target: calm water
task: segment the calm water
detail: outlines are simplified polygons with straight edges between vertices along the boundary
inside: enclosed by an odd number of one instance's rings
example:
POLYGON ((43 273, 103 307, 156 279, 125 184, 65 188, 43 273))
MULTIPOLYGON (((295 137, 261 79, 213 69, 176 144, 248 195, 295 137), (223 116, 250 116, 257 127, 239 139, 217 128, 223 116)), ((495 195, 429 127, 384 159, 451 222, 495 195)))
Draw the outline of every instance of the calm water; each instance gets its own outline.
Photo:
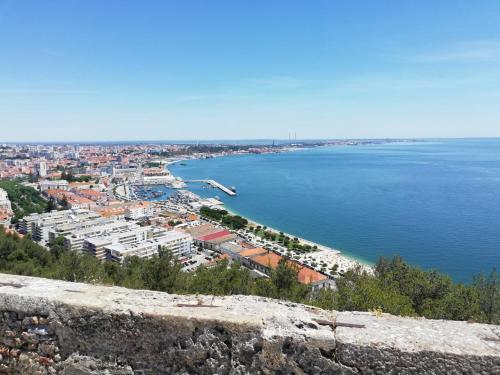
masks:
POLYGON ((421 143, 319 148, 279 154, 234 156, 204 160, 188 161, 186 166, 176 165, 170 167, 173 173, 187 179, 199 179, 212 178, 228 186, 236 186, 239 194, 231 198, 220 191, 191 186, 191 190, 203 196, 219 196, 229 208, 245 216, 273 227, 341 250, 347 254, 372 263, 381 255, 389 256, 399 253, 408 261, 426 268, 435 268, 448 273, 457 280, 466 281, 481 271, 488 272, 494 267, 500 268, 500 140, 449 140, 421 143))

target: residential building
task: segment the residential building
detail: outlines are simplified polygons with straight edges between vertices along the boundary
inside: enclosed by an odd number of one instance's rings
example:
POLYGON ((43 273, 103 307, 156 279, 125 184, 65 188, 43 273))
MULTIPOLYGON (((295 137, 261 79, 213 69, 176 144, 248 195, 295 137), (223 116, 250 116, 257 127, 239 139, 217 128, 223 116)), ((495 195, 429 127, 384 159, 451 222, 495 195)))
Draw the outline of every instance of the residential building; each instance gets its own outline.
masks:
POLYGON ((124 217, 127 219, 136 220, 153 216, 154 214, 154 207, 152 203, 145 201, 140 201, 142 202, 132 203, 127 205, 124 212, 124 217))
POLYGON ((49 232, 59 225, 78 222, 82 222, 100 218, 100 216, 96 213, 91 211, 78 209, 70 209, 72 210, 57 211, 53 211, 49 213, 44 213, 40 214, 36 213, 26 216, 19 222, 19 231, 23 234, 30 234, 33 240, 45 243, 49 241, 49 232))
POLYGON ((105 194, 95 190, 91 189, 82 189, 77 191, 78 195, 91 200, 95 202, 97 202, 104 199, 105 198, 105 194))
POLYGON ((39 183, 41 193, 42 192, 44 192, 50 189, 64 190, 68 190, 69 189, 67 180, 44 180, 39 183))
POLYGON ((109 218, 104 218, 97 216, 91 215, 93 216, 89 216, 88 220, 74 221, 70 221, 66 223, 60 224, 49 230, 49 242, 60 236, 64 237, 74 232, 75 231, 87 229, 89 228, 103 226, 114 222, 114 220, 109 218))
POLYGON ((148 227, 142 227, 136 224, 123 221, 119 221, 122 225, 115 224, 104 228, 103 232, 97 232, 94 234, 87 233, 83 241, 82 250, 99 259, 102 260, 106 259, 106 246, 121 244, 124 245, 133 245, 141 243, 148 240, 155 240, 165 235, 166 231, 160 228, 147 226, 148 227))
POLYGON ((36 174, 38 177, 42 177, 42 178, 47 176, 47 165, 45 161, 40 161, 35 164, 35 168, 36 174))
POLYGON ((66 196, 69 207, 73 209, 89 209, 93 208, 96 204, 93 200, 77 195, 73 194, 72 195, 66 196))
POLYGON ((192 235, 195 246, 200 246, 206 249, 221 251, 221 245, 228 242, 234 241, 238 237, 226 229, 217 227, 211 224, 202 224, 202 225, 190 228, 183 229, 184 231, 192 235))
POLYGON ((128 227, 130 228, 124 227, 119 230, 115 230, 112 232, 104 233, 89 237, 84 238, 83 243, 82 250, 95 257, 101 260, 106 260, 106 247, 115 244, 120 244, 131 245, 146 241, 148 238, 148 229, 138 226, 136 228, 128 227))
POLYGON ((169 249, 174 256, 178 257, 190 255, 192 252, 192 238, 189 234, 182 232, 173 230, 167 232, 163 235, 161 237, 134 244, 128 244, 124 243, 112 244, 105 247, 108 260, 117 261, 121 262, 126 256, 135 256, 147 258, 157 255, 162 248, 169 249))
POLYGON ((12 209, 10 200, 9 200, 7 192, 4 189, 0 188, 0 208, 10 210, 12 209))
MULTIPOLYGON (((280 255, 262 248, 246 249, 237 254, 235 258, 240 260, 245 265, 250 268, 258 271, 269 276, 272 270, 278 267, 278 265, 284 258, 280 255)), ((319 272, 304 266, 296 262, 287 259, 287 264, 291 267, 295 268, 297 272, 297 280, 301 283, 309 286, 311 289, 316 290, 324 288, 329 288, 334 286, 334 281, 327 276, 319 272)))

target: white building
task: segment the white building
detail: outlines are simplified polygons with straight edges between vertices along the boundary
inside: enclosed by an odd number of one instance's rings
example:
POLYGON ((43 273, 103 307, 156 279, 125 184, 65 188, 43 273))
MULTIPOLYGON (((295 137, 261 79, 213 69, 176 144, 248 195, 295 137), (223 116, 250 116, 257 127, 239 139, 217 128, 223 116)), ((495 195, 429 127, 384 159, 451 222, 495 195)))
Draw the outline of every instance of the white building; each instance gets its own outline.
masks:
POLYGON ((8 210, 10 210, 12 209, 10 200, 9 200, 7 192, 4 189, 0 188, 0 208, 8 210))
POLYGON ((137 171, 137 168, 135 167, 128 167, 118 168, 112 167, 111 170, 111 175, 114 177, 121 177, 134 175, 137 171))
POLYGON ((74 240, 75 246, 78 237, 82 243, 82 250, 101 260, 106 259, 106 247, 112 245, 125 245, 130 246, 138 244, 148 240, 153 240, 165 235, 167 233, 164 229, 155 227, 142 227, 136 224, 123 221, 118 221, 104 227, 101 232, 96 230, 95 233, 77 233, 74 240))
POLYGON ((146 175, 142 176, 142 184, 145 185, 165 185, 173 183, 176 179, 172 176, 167 174, 163 175, 146 175))
POLYGON ((77 231, 81 231, 92 228, 97 227, 102 227, 109 224, 113 223, 115 221, 113 219, 100 217, 90 214, 86 220, 72 221, 66 222, 62 224, 59 224, 50 229, 49 230, 49 241, 52 241, 58 237, 65 237, 72 233, 77 231))
POLYGON ((152 203, 146 201, 142 201, 135 204, 126 205, 128 206, 125 209, 124 215, 126 219, 135 220, 154 216, 154 207, 152 203))
POLYGON ((41 193, 42 192, 44 192, 50 189, 69 190, 68 183, 66 180, 44 180, 39 183, 41 193))
POLYGON ((59 225, 71 223, 90 221, 100 218, 100 215, 92 211, 77 209, 70 209, 72 210, 57 211, 53 211, 49 213, 37 214, 37 213, 26 216, 19 222, 19 231, 23 234, 30 234, 33 240, 45 243, 50 240, 49 233, 59 225))
POLYGON ((106 247, 112 245, 131 245, 146 241, 148 238, 148 231, 144 228, 139 227, 134 229, 129 228, 106 235, 101 235, 85 239, 83 242, 83 251, 84 251, 100 260, 104 260, 107 258, 106 253, 106 247))
POLYGON ((10 224, 13 213, 11 206, 11 203, 8 197, 8 195, 6 191, 0 188, 0 225, 2 225, 7 228, 10 224))
POLYGON ((190 255, 192 252, 192 237, 186 233, 173 230, 165 233, 164 235, 158 238, 149 240, 134 244, 130 244, 128 245, 124 243, 109 245, 105 247, 108 260, 117 261, 121 262, 126 256, 136 256, 144 258, 149 258, 159 254, 160 249, 169 249, 175 257, 190 255))
POLYGON ((41 161, 35 164, 35 168, 37 176, 42 177, 46 177, 47 175, 47 165, 45 161, 41 161))

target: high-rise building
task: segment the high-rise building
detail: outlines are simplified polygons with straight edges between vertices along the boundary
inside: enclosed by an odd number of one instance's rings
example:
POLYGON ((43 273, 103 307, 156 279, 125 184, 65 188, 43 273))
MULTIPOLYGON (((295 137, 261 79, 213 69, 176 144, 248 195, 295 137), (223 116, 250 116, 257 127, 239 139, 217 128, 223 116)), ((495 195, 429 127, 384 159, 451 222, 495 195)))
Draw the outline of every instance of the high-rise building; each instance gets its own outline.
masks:
POLYGON ((37 163, 36 163, 35 167, 37 176, 42 177, 46 177, 47 175, 47 166, 45 161, 41 161, 37 163))

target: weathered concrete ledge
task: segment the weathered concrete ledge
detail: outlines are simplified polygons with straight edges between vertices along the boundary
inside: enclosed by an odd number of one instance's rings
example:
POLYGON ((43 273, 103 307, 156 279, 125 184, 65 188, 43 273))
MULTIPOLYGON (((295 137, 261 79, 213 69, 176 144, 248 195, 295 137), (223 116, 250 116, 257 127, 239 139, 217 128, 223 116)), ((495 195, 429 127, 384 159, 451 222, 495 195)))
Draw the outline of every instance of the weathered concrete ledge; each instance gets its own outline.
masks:
POLYGON ((205 296, 180 296, 148 291, 141 291, 0 274, 0 373, 25 374, 256 374, 500 374, 500 327, 473 323, 404 318, 384 314, 380 317, 369 313, 345 312, 330 312, 302 305, 248 296, 217 297, 205 296))

